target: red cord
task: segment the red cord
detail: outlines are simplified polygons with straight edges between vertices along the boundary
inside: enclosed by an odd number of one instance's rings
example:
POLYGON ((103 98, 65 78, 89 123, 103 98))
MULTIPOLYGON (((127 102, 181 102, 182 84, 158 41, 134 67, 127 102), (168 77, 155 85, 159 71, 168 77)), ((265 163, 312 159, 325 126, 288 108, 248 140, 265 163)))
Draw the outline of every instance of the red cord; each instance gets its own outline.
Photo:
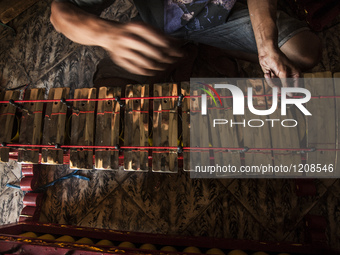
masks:
MULTIPOLYGON (((120 98, 120 100, 143 100, 141 99, 147 100, 151 99, 155 100, 160 99, 165 99, 178 98, 178 96, 161 96, 159 97, 140 97, 120 98)), ((43 103, 60 102, 60 99, 49 99, 47 100, 19 100, 13 101, 16 103, 43 103)), ((107 101, 112 100, 110 101, 115 101, 115 98, 102 98, 100 99, 66 99, 66 102, 90 101, 107 101)), ((340 96, 313 96, 310 98, 315 99, 336 98, 340 98, 340 96)), ((272 97, 272 95, 253 95, 253 97, 272 97)), ((184 98, 198 98, 202 96, 200 96, 184 96, 184 98)), ((231 96, 221 96, 221 98, 234 98, 231 96)), ((7 101, 0 101, 0 103, 6 104, 10 102, 7 101)), ((304 98, 301 96, 293 96, 293 98, 304 98)))
MULTIPOLYGON (((117 146, 99 146, 89 145, 91 146, 83 145, 63 145, 59 147, 62 149, 115 149, 117 146)), ((248 151, 303 151, 307 152, 312 150, 309 148, 249 148, 248 151)), ((120 149, 139 149, 172 150, 177 150, 179 147, 171 146, 166 146, 162 147, 158 146, 121 146, 120 149)), ((183 150, 199 151, 206 150, 229 150, 233 151, 237 150, 241 151, 246 148, 232 148, 227 147, 223 148, 217 147, 182 147, 183 150)), ((24 147, 43 148, 55 148, 55 145, 39 145, 17 144, 7 144, 6 147, 19 147, 26 148, 24 147)), ((332 149, 320 148, 315 150, 324 151, 340 151, 340 149, 332 149)))

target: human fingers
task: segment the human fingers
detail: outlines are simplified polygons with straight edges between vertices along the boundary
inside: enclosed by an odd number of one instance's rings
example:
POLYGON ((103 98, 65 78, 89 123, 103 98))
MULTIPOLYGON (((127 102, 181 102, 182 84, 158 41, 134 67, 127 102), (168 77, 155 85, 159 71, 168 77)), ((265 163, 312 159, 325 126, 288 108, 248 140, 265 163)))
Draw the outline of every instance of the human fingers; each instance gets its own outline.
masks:
MULTIPOLYGON (((285 69, 279 73, 280 83, 281 81, 281 86, 286 88, 290 87, 289 85, 289 81, 287 79, 287 73, 285 69)), ((291 97, 294 95, 291 93, 287 93, 288 96, 291 97)))
MULTIPOLYGON (((292 65, 286 65, 288 66, 284 66, 283 70, 285 71, 280 72, 279 77, 281 81, 281 83, 283 87, 299 87, 299 83, 300 71, 292 65)), ((288 96, 293 96, 293 94, 292 93, 288 93, 288 96)))
POLYGON ((149 70, 141 67, 137 65, 130 60, 125 58, 117 57, 119 58, 114 58, 115 63, 118 65, 131 73, 139 75, 149 76, 153 76, 157 73, 156 72, 155 70, 149 70))
POLYGON ((132 63, 144 69, 154 70, 159 71, 165 70, 167 65, 163 63, 157 62, 143 55, 138 52, 130 50, 125 51, 127 52, 122 52, 122 58, 127 59, 132 63))
POLYGON ((137 22, 132 22, 125 24, 125 30, 129 32, 138 35, 153 44, 160 47, 164 47, 166 48, 170 46, 168 41, 165 36, 162 35, 158 32, 157 32, 151 27, 143 23, 137 22))
POLYGON ((122 49, 125 51, 134 51, 138 52, 155 61, 170 64, 175 62, 176 60, 175 58, 171 56, 163 49, 147 42, 135 36, 131 35, 125 35, 120 38, 119 42, 119 46, 116 50, 122 49))
POLYGON ((175 56, 180 57, 183 55, 180 51, 179 49, 172 47, 171 40, 161 32, 157 30, 150 26, 143 23, 128 23, 126 26, 128 32, 130 32, 142 38, 146 41, 150 43, 155 46, 165 48, 169 51, 167 53, 171 56, 175 56))
POLYGON ((293 82, 293 86, 296 87, 300 87, 300 79, 299 79, 301 74, 300 71, 301 70, 296 70, 292 75, 293 82))
POLYGON ((266 73, 264 73, 264 77, 268 85, 273 88, 275 87, 279 90, 277 91, 280 92, 280 87, 274 84, 276 83, 273 82, 273 78, 275 78, 275 75, 270 71, 266 71, 266 73))

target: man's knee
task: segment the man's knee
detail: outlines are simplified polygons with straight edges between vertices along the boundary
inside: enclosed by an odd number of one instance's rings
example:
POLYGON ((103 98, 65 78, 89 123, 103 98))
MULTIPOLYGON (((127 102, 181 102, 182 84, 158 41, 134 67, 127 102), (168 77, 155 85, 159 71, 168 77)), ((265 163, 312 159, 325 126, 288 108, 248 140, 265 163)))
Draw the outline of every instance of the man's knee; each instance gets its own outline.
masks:
POLYGON ((287 56, 293 62, 303 71, 310 69, 317 65, 321 59, 322 49, 322 45, 320 40, 318 36, 313 33, 309 31, 303 31, 290 39, 287 43, 282 46, 281 49, 287 56))
POLYGON ((312 68, 318 64, 320 62, 322 54, 322 45, 320 40, 316 35, 312 34, 312 36, 309 36, 313 39, 310 41, 306 42, 305 46, 305 50, 298 52, 298 56, 301 60, 301 67, 303 70, 307 70, 312 68))

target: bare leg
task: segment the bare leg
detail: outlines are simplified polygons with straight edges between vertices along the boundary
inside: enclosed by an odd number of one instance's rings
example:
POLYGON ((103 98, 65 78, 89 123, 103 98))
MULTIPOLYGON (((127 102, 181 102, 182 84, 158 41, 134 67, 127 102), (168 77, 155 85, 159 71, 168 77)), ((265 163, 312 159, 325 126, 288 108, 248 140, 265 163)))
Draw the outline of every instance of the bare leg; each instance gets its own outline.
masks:
MULTIPOLYGON (((285 43, 281 48, 282 52, 298 67, 303 71, 310 69, 316 65, 320 61, 322 49, 320 39, 313 33, 309 31, 302 31, 294 36, 285 43)), ((240 59, 256 63, 258 63, 258 56, 255 54, 247 53, 239 51, 233 51, 225 50, 226 53, 233 58, 240 59)))
POLYGON ((304 31, 297 34, 285 43, 281 48, 282 52, 298 67, 303 71, 310 69, 316 65, 320 61, 321 57, 322 48, 320 40, 315 34, 310 31, 304 31))

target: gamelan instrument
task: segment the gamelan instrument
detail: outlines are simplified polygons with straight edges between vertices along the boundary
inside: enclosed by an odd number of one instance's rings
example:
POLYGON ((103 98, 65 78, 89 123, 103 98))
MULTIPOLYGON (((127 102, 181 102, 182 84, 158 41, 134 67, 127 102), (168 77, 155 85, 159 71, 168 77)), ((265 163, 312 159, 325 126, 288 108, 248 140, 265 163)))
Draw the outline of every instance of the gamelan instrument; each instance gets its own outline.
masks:
MULTIPOLYGON (((119 87, 85 88, 75 90, 73 99, 69 88, 51 88, 45 101, 45 90, 36 88, 25 91, 22 101, 18 91, 3 91, 0 95, 0 122, 2 126, 0 130, 0 162, 7 162, 10 158, 22 163, 22 179, 19 187, 27 192, 23 200, 24 207, 20 215, 18 224, 0 226, 0 252, 8 254, 23 251, 39 254, 165 254, 205 253, 210 254, 254 254, 259 251, 277 255, 283 252, 290 254, 339 254, 327 248, 326 219, 320 216, 307 215, 304 220, 309 244, 282 243, 278 242, 235 240, 201 237, 182 237, 86 228, 52 224, 38 223, 40 208, 44 194, 38 191, 36 182, 40 164, 69 164, 72 169, 90 170, 94 168, 104 170, 148 171, 174 173, 179 170, 194 171, 190 158, 199 163, 209 160, 212 164, 231 164, 237 166, 295 164, 334 164, 334 170, 329 176, 334 177, 339 164, 340 83, 337 79, 311 79, 303 85, 312 93, 312 99, 307 104, 308 110, 320 117, 308 118, 292 107, 287 110, 287 118, 298 120, 299 124, 296 128, 285 129, 280 125, 258 129, 247 126, 232 128, 219 128, 218 133, 213 129, 206 133, 206 128, 213 120, 209 116, 202 116, 200 101, 196 99, 202 95, 202 90, 190 91, 189 82, 184 82, 180 84, 128 85, 123 89, 119 87), (192 128, 191 123, 200 123, 199 127, 192 128)), ((267 107, 271 104, 270 87, 262 81, 250 79, 236 84, 244 91, 251 86, 255 95, 254 106, 267 107)), ((220 94, 223 107, 216 108, 213 100, 208 100, 207 111, 217 111, 221 118, 242 122, 241 117, 231 115, 232 101, 229 94, 225 91, 220 94)), ((314 196, 317 191, 312 179, 296 179, 296 196, 314 196)), ((340 74, 325 72, 304 75, 313 78, 340 78, 340 74)), ((317 172, 305 171, 302 173, 293 173, 294 177, 318 177, 317 172)), ((282 116, 276 112, 271 116, 255 116, 260 121, 268 118, 281 120, 282 116)), ((220 173, 221 177, 238 177, 234 174, 220 173)), ((246 110, 244 118, 249 119, 255 118, 246 110)))
MULTIPOLYGON (((160 234, 143 233, 73 226, 33 222, 23 222, 19 224, 11 224, 0 226, 0 254, 75 254, 73 255, 119 254, 136 255, 141 254, 159 255, 170 254, 168 255, 193 254, 240 255, 299 255, 340 254, 336 251, 331 249, 318 239, 313 243, 300 244, 288 242, 243 240, 207 237, 187 236, 175 236, 160 234)), ((317 217, 305 217, 304 222, 310 229, 317 228, 318 230, 322 229, 325 221, 317 217)))
MULTIPOLYGON (((209 133, 203 133, 212 122, 209 116, 202 116, 199 97, 204 90, 190 91, 189 82, 146 85, 127 85, 123 88, 117 87, 86 88, 76 89, 72 100, 70 88, 50 88, 48 95, 48 99, 44 101, 45 89, 35 88, 25 91, 23 100, 19 100, 19 91, 2 91, 0 98, 0 121, 2 125, 0 132, 0 161, 4 162, 17 155, 17 162, 33 164, 69 164, 71 169, 89 170, 94 169, 109 170, 122 169, 129 171, 148 171, 168 173, 175 173, 180 169, 186 171, 195 170, 190 161, 190 157, 196 162, 210 161, 214 165, 230 164, 237 166, 293 164, 297 166, 304 164, 332 165, 334 171, 329 173, 328 177, 334 176, 339 164, 339 150, 340 88, 339 79, 331 79, 318 85, 319 79, 312 79, 304 85, 311 93, 313 98, 307 103, 307 109, 315 114, 319 114, 319 118, 309 118, 293 107, 287 109, 287 119, 298 119, 299 125, 294 128, 283 128, 281 124, 271 128, 267 118, 282 120, 278 110, 270 116, 255 116, 266 124, 263 128, 257 129, 249 126, 230 128, 219 127, 219 132, 211 128, 209 133), (191 120, 200 123, 199 127, 190 128, 191 120), (321 134, 319 130, 328 130, 321 134)), ((245 91, 251 86, 254 92, 254 105, 267 108, 271 103, 271 89, 264 81, 248 79, 239 83, 238 87, 245 91)), ((230 96, 225 89, 221 96, 224 108, 216 108, 212 100, 208 100, 208 110, 217 110, 222 119, 232 119, 240 122, 240 116, 233 116, 231 111, 232 105, 230 96)), ((331 72, 305 74, 305 78, 333 78, 331 72)), ((316 172, 306 171, 297 172, 289 176, 318 176, 316 172)), ((246 112, 243 118, 248 120, 254 118, 250 112, 246 112)), ((220 173, 221 176, 237 176, 229 173, 220 173)), ((340 77, 339 73, 333 77, 340 77)))

